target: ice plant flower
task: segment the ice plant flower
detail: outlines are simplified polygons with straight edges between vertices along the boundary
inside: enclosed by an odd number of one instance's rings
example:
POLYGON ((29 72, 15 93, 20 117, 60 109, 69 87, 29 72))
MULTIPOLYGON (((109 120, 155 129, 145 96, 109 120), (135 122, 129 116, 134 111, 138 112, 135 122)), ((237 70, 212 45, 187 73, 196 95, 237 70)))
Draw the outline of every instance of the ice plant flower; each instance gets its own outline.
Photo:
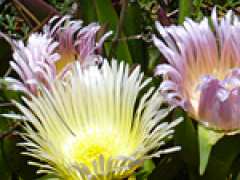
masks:
POLYGON ((9 87, 14 90, 18 90, 24 92, 24 93, 31 92, 36 95, 38 91, 37 89, 39 83, 43 83, 46 87, 50 88, 50 82, 56 78, 57 74, 56 70, 55 63, 60 57, 55 51, 59 43, 53 41, 53 39, 47 37, 46 35, 42 34, 35 33, 30 36, 26 45, 26 47, 22 41, 12 42, 13 47, 14 51, 13 56, 14 61, 9 61, 12 68, 19 76, 21 80, 16 79, 11 77, 7 77, 6 79, 9 83, 9 87))
POLYGON ((138 67, 130 73, 128 66, 124 63, 118 64, 114 59, 111 64, 104 62, 101 70, 93 66, 83 70, 78 63, 67 77, 67 81, 56 80, 51 91, 46 88, 41 89, 41 96, 35 96, 30 93, 31 99, 24 98, 25 105, 17 103, 17 107, 23 112, 25 121, 22 135, 25 140, 21 145, 27 148, 24 154, 32 156, 40 160, 35 162, 30 162, 31 164, 39 166, 39 173, 54 173, 59 179, 70 180, 97 179, 122 179, 128 177, 138 168, 142 165, 144 160, 154 157, 158 157, 162 154, 169 153, 180 149, 178 147, 162 148, 166 140, 172 136, 174 131, 173 129, 182 119, 178 119, 172 122, 161 122, 161 119, 165 117, 172 108, 166 106, 162 108, 163 97, 151 87, 142 97, 138 102, 137 99, 140 91, 152 80, 143 80, 143 75, 138 67))
POLYGON ((157 67, 156 72, 157 75, 163 74, 164 80, 160 88, 162 92, 171 104, 184 108, 194 119, 208 127, 226 132, 233 131, 240 128, 240 51, 240 42, 238 41, 240 32, 240 21, 230 10, 219 22, 216 13, 216 9, 213 9, 211 17, 211 23, 206 17, 200 22, 195 22, 190 19, 186 19, 183 25, 176 26, 164 27, 157 23, 156 26, 162 37, 161 40, 153 36, 154 43, 166 58, 169 64, 162 64, 157 67))
POLYGON ((87 66, 93 64, 100 63, 97 61, 101 60, 98 55, 101 51, 104 42, 112 33, 111 31, 107 32, 100 38, 98 42, 96 42, 97 34, 101 27, 101 26, 96 23, 92 23, 87 26, 82 27, 82 21, 76 21, 70 20, 70 16, 65 16, 61 18, 54 16, 49 22, 43 29, 44 34, 46 34, 50 37, 54 38, 59 44, 58 51, 62 58, 56 63, 58 72, 63 69, 67 64, 77 60, 80 62, 82 67, 87 66))
POLYGON ((26 92, 30 91, 36 95, 38 92, 38 85, 43 84, 50 88, 50 84, 55 78, 63 76, 73 61, 79 61, 84 68, 88 66, 97 64, 101 59, 99 55, 105 39, 112 33, 110 32, 105 34, 97 41, 96 37, 100 27, 97 23, 92 23, 82 28, 82 21, 70 20, 70 16, 65 16, 61 18, 53 17, 48 24, 43 27, 43 32, 33 34, 29 36, 26 45, 21 41, 16 41, 12 43, 14 52, 13 57, 14 60, 10 62, 11 67, 15 70, 20 77, 21 81, 11 78, 7 78, 11 88, 15 90, 20 90, 26 93, 26 92))

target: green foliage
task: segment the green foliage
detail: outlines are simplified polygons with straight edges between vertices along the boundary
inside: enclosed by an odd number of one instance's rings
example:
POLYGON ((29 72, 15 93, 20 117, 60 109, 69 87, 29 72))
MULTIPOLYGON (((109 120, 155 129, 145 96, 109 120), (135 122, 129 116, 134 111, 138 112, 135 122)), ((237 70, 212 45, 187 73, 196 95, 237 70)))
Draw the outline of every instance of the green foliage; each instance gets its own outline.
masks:
POLYGON ((181 156, 183 162, 185 163, 189 173, 189 177, 192 179, 196 179, 198 175, 197 171, 198 171, 199 160, 198 153, 198 147, 197 132, 195 128, 194 124, 192 121, 185 112, 179 109, 175 109, 175 116, 178 117, 184 117, 184 122, 179 125, 176 129, 175 141, 177 145, 181 146, 180 156, 181 156))
POLYGON ((192 0, 180 0, 179 3, 179 12, 180 10, 179 15, 178 21, 181 25, 185 19, 187 17, 191 16, 192 8, 192 0))
POLYGON ((136 179, 139 180, 146 180, 151 173, 152 173, 155 168, 155 165, 153 161, 151 160, 146 160, 144 163, 143 167, 139 171, 136 175, 136 179))
MULTIPOLYGON (((124 60, 133 66, 140 65, 147 76, 153 76, 156 65, 166 60, 153 45, 151 39, 151 35, 156 32, 154 23, 155 19, 161 21, 160 10, 162 10, 169 23, 182 23, 186 17, 190 17, 197 21, 201 20, 204 16, 209 16, 213 5, 217 7, 220 15, 224 15, 228 9, 232 9, 239 14, 239 8, 240 4, 239 0, 180 0, 176 1, 150 0, 135 0, 124 1, 128 4, 124 8, 123 1, 99 0, 60 0, 32 1, 31 0, 25 1, 18 0, 23 7, 31 12, 29 16, 24 10, 18 10, 19 5, 14 4, 13 1, 0 1, 0 29, 5 33, 18 39, 26 40, 31 31, 35 31, 40 30, 46 19, 55 14, 66 14, 70 13, 74 5, 77 5, 75 10, 74 17, 80 17, 87 24, 93 22, 99 22, 103 27, 102 31, 106 32, 110 30, 114 32, 104 45, 105 56, 115 58, 119 60, 124 60)), ((166 144, 177 145, 181 146, 181 151, 151 160, 146 160, 143 167, 138 170, 133 178, 140 180, 209 180, 224 180, 228 179, 237 180, 240 178, 240 135, 226 136, 219 140, 214 138, 214 134, 207 132, 203 129, 197 127, 197 123, 190 118, 184 111, 177 109, 166 120, 170 122, 173 118, 183 116, 184 120, 176 129, 174 139, 166 144)), ((0 179, 7 180, 53 180, 58 178, 48 175, 39 176, 35 173, 36 169, 26 164, 30 159, 19 154, 25 150, 15 146, 22 139, 14 133, 21 130, 16 120, 11 120, 0 116, 0 179)), ((11 48, 5 40, 0 39, 0 74, 1 78, 0 83, 0 114, 17 112, 16 108, 11 104, 11 99, 21 101, 21 93, 8 90, 5 83, 2 79, 9 69, 9 62, 12 58, 12 53, 11 48)), ((154 82, 151 85, 158 87, 161 81, 161 78, 154 78, 154 82)), ((13 71, 10 75, 15 76, 13 71)))
POLYGON ((46 1, 50 4, 63 14, 65 14, 69 12, 69 10, 71 7, 74 1, 75 0, 48 0, 46 1))
POLYGON ((7 2, 1 5, 0 6, 0 30, 16 38, 19 38, 24 37, 29 33, 30 29, 29 25, 17 14, 16 8, 13 4, 9 2, 8 4, 7 2))

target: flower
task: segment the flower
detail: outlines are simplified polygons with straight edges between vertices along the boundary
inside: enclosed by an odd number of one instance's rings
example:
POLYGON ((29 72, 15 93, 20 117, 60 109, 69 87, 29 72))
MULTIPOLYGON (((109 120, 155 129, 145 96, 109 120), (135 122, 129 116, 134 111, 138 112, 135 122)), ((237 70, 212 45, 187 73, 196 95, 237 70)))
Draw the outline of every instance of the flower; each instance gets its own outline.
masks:
POLYGON ((9 62, 12 68, 20 77, 21 81, 11 77, 7 77, 6 80, 8 81, 10 89, 17 90, 21 91, 25 93, 31 92, 37 95, 38 91, 38 86, 40 83, 45 85, 46 87, 50 88, 51 81, 53 81, 57 76, 56 68, 55 65, 56 61, 60 58, 59 54, 55 52, 58 45, 58 43, 49 38, 44 34, 35 33, 30 36, 26 45, 26 47, 22 41, 13 42, 14 50, 13 56, 14 60, 9 62))
POLYGON ((151 80, 143 80, 143 75, 138 67, 130 73, 128 66, 122 62, 119 66, 114 59, 111 65, 105 60, 101 69, 94 66, 83 70, 78 63, 67 77, 67 81, 56 80, 51 91, 46 88, 41 88, 41 96, 35 96, 30 93, 31 99, 24 98, 25 105, 16 102, 18 108, 23 112, 25 121, 22 135, 25 140, 21 145, 27 148, 25 154, 35 157, 41 161, 29 162, 40 167, 39 173, 53 173, 61 179, 69 179, 73 180, 86 179, 121 179, 127 177, 133 173, 136 169, 142 165, 144 160, 154 157, 158 157, 162 154, 169 153, 180 149, 177 147, 171 147, 167 149, 159 149, 171 137, 174 131, 173 129, 182 119, 178 119, 170 123, 166 122, 160 123, 161 119, 167 116, 172 107, 160 108, 163 100, 158 91, 154 91, 154 88, 150 88, 142 97, 137 104, 137 98, 140 92, 151 80))
POLYGON ((240 128, 240 53, 239 55, 240 44, 238 40, 240 32, 240 24, 238 18, 230 11, 218 22, 215 7, 211 15, 212 24, 206 17, 199 23, 187 18, 183 24, 178 26, 163 27, 158 23, 155 24, 163 39, 159 39, 155 36, 153 36, 154 43, 166 58, 169 64, 162 64, 157 67, 156 72, 157 75, 163 74, 164 79, 163 83, 160 86, 161 91, 171 104, 184 108, 190 115, 193 118, 207 127, 227 132, 236 130, 240 128), (213 25, 213 31, 211 25, 213 25))
POLYGON ((100 28, 100 26, 96 23, 92 23, 82 28, 81 21, 70 20, 70 16, 65 16, 61 18, 53 17, 48 24, 43 27, 43 33, 34 33, 30 35, 26 45, 21 41, 15 41, 13 47, 14 51, 13 56, 14 60, 10 62, 11 67, 15 70, 20 77, 21 81, 11 78, 7 78, 11 89, 20 90, 26 93, 26 92, 30 91, 36 95, 38 92, 38 88, 39 84, 43 84, 50 88, 51 81, 58 77, 62 78, 71 65, 75 61, 79 61, 83 68, 100 62, 101 58, 98 54, 100 53, 103 43, 111 34, 111 31, 103 35, 97 43, 96 40, 96 35, 100 28))
POLYGON ((56 66, 58 71, 62 70, 67 64, 77 60, 81 63, 82 66, 87 66, 93 64, 100 63, 101 59, 97 56, 101 51, 104 41, 112 34, 111 30, 103 35, 97 43, 96 40, 96 36, 101 27, 96 23, 92 23, 87 26, 81 27, 82 21, 71 21, 69 16, 65 16, 59 19, 59 17, 55 16, 49 22, 43 29, 44 33, 48 35, 49 37, 53 37, 58 43, 59 41, 59 46, 58 51, 62 58, 57 62, 56 66))

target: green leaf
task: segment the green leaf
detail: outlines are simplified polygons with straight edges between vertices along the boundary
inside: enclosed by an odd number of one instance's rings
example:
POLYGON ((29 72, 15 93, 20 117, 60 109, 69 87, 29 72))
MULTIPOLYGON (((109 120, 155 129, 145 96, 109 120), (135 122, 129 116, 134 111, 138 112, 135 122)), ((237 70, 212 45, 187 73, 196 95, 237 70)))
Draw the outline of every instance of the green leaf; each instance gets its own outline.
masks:
POLYGON ((1 146, 0 151, 0 179, 9 180, 11 180, 11 172, 9 168, 6 163, 6 161, 4 157, 4 154, 2 150, 2 140, 0 143, 1 146))
MULTIPOLYGON (((124 21, 124 30, 125 34, 129 37, 141 34, 143 31, 143 21, 142 12, 139 6, 136 2, 131 2, 133 3, 129 3, 128 8, 126 13, 126 17, 124 21)), ((147 68, 147 60, 146 53, 147 55, 146 48, 144 47, 144 43, 143 40, 139 39, 134 39, 136 40, 130 39, 126 41, 127 42, 129 49, 133 58, 134 63, 137 63, 142 65, 142 68, 147 68)))
MULTIPOLYGON (((11 180, 12 172, 10 168, 8 163, 9 163, 6 158, 4 150, 3 142, 4 144, 4 139, 1 139, 0 142, 0 179, 7 180, 11 180)), ((8 130, 9 128, 10 123, 11 125, 11 120, 9 120, 5 119, 0 116, 0 133, 2 133, 8 130)), ((0 114, 2 113, 2 109, 0 109, 0 114)))
MULTIPOLYGON (((215 146, 212 149, 211 155, 209 159, 208 165, 204 175, 201 178, 201 180, 211 180, 215 179, 220 180, 224 180, 229 179, 230 175, 230 171, 233 163, 236 158, 240 155, 240 135, 237 135, 233 136, 225 136, 217 142, 215 146)), ((238 167, 239 169, 239 165, 238 163, 238 167)))
POLYGON ((180 0, 179 3, 179 15, 178 20, 179 24, 182 24, 184 22, 185 18, 191 16, 192 10, 192 0, 180 0))
POLYGON ((45 175, 41 177, 36 179, 37 180, 59 180, 59 178, 58 178, 53 175, 45 175))
POLYGON ((143 167, 136 175, 136 179, 139 180, 146 180, 147 178, 152 172, 155 168, 155 165, 153 161, 151 160, 145 160, 144 163, 143 167))
POLYGON ((147 48, 148 56, 148 63, 147 70, 152 73, 158 64, 162 62, 160 61, 164 59, 162 57, 161 59, 160 53, 158 49, 154 47, 149 47, 147 48))
POLYGON ((224 135, 224 133, 220 133, 206 128, 201 125, 198 125, 198 130, 199 144, 200 162, 199 171, 200 175, 203 175, 207 166, 209 157, 213 146, 217 143, 217 141, 221 139, 224 135))
MULTIPOLYGON (((19 147, 17 144, 18 143, 24 140, 20 140, 16 135, 12 135, 7 138, 5 138, 3 146, 4 155, 7 162, 8 166, 14 174, 20 177, 25 180, 35 179, 39 176, 34 172, 36 172, 36 168, 27 164, 27 161, 33 160, 33 158, 30 158, 21 154, 21 152, 25 151, 25 149, 19 147)), ((35 158, 34 161, 36 161, 35 158)))
POLYGON ((94 8, 93 1, 91 0, 79 0, 80 6, 81 17, 84 21, 84 23, 88 24, 92 22, 97 20, 97 17, 96 12, 94 8))
MULTIPOLYGON (((109 26, 109 29, 116 33, 116 28, 119 22, 118 16, 115 10, 112 5, 112 2, 109 0, 93 0, 95 6, 98 19, 98 20, 101 24, 105 24, 106 22, 109 26)), ((126 41, 127 40, 123 40, 119 42, 117 48, 116 46, 116 51, 114 51, 115 54, 117 59, 121 61, 122 60, 123 60, 131 64, 132 62, 132 58, 126 41)), ((109 44, 105 43, 106 45, 106 51, 109 55, 111 46, 109 44)), ((120 34, 120 38, 123 39, 125 38, 125 36, 123 32, 120 34)))
POLYGON ((203 2, 203 0, 194 0, 193 3, 193 4, 197 10, 200 10, 200 8, 203 2))
POLYGON ((0 76, 3 76, 6 72, 9 67, 9 62, 8 62, 11 58, 11 47, 5 40, 0 37, 0 50, 1 48, 0 55, 0 76))
POLYGON ((181 147, 180 155, 184 163, 186 163, 189 173, 190 176, 192 176, 192 179, 196 179, 196 173, 198 169, 199 162, 198 151, 198 143, 197 132, 194 126, 192 121, 184 111, 180 109, 176 109, 174 113, 175 113, 175 116, 180 117, 184 117, 184 121, 177 126, 175 132, 175 136, 174 134, 176 145, 182 146, 181 147))
POLYGON ((240 157, 238 154, 237 159, 236 157, 232 164, 230 170, 229 174, 231 174, 232 180, 239 180, 240 178, 240 167, 239 169, 240 161, 240 157))
POLYGON ((174 152, 176 153, 165 155, 160 161, 157 165, 155 169, 153 171, 148 177, 148 179, 153 180, 159 180, 160 178, 160 177, 165 180, 170 180, 177 179, 177 178, 181 173, 181 177, 184 179, 182 176, 182 172, 183 172, 184 165, 182 162, 182 161, 179 156, 180 152, 174 152))

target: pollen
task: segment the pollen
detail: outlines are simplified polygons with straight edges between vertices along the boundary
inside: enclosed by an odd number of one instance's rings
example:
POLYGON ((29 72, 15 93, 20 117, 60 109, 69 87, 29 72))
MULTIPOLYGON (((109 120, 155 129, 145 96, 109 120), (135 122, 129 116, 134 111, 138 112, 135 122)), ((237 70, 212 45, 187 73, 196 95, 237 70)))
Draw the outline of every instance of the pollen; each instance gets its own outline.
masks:
POLYGON ((97 132, 90 134, 88 133, 80 137, 75 138, 71 143, 72 144, 66 146, 69 146, 70 155, 75 162, 86 165, 90 168, 95 159, 96 161, 101 156, 106 160, 116 157, 120 155, 123 155, 123 153, 127 155, 128 151, 126 151, 127 148, 122 149, 121 146, 121 139, 117 138, 113 135, 115 134, 105 133, 95 133, 97 132))
POLYGON ((72 155, 75 160, 79 163, 85 164, 90 166, 93 161, 99 158, 100 154, 101 155, 106 159, 109 159, 113 154, 114 156, 114 150, 112 149, 104 143, 100 142, 89 142, 88 144, 88 140, 83 140, 83 142, 78 142, 72 146, 73 150, 72 155))
POLYGON ((56 63, 56 67, 57 73, 59 73, 63 71, 63 69, 72 63, 76 60, 75 53, 74 54, 73 50, 67 50, 69 51, 64 50, 66 51, 62 51, 58 53, 62 56, 61 57, 56 63))

